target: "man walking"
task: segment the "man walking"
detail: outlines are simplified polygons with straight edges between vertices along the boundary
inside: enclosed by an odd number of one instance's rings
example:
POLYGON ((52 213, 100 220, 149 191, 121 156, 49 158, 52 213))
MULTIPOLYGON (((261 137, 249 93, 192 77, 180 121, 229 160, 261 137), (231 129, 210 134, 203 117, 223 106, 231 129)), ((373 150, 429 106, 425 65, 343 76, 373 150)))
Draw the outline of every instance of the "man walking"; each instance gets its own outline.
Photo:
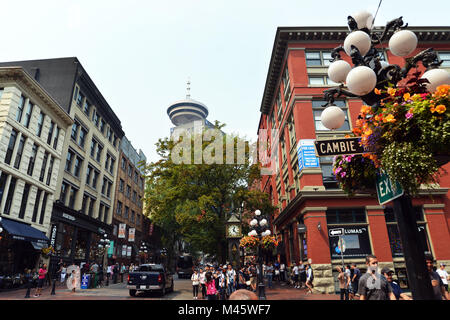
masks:
POLYGON ((434 294, 435 301, 436 300, 448 300, 450 299, 448 291, 445 290, 445 287, 443 282, 441 278, 437 272, 433 270, 433 259, 430 255, 426 255, 425 260, 430 277, 434 294))
POLYGON ((235 285, 236 279, 236 273, 231 264, 228 264, 228 269, 226 272, 226 276, 227 280, 226 285, 227 283, 227 296, 230 296, 235 290, 234 283, 235 285))
POLYGON ((446 264, 442 263, 440 264, 440 268, 436 271, 439 275, 442 281, 445 288, 445 291, 448 292, 448 284, 449 276, 446 270, 445 269, 445 265, 446 264))
POLYGON ((361 276, 361 271, 357 268, 356 263, 353 263, 351 267, 352 271, 353 269, 353 274, 351 280, 350 296, 350 300, 354 300, 355 296, 358 292, 358 286, 359 280, 361 276))
POLYGON ((378 261, 375 255, 367 255, 366 258, 367 272, 360 278, 358 286, 358 292, 360 296, 360 300, 396 300, 395 295, 393 294, 391 286, 388 283, 385 277, 381 275, 378 271, 378 261))
POLYGON ((348 289, 350 282, 350 278, 347 273, 342 271, 342 268, 338 266, 336 269, 338 272, 338 278, 340 289, 340 300, 349 300, 349 294, 348 289))

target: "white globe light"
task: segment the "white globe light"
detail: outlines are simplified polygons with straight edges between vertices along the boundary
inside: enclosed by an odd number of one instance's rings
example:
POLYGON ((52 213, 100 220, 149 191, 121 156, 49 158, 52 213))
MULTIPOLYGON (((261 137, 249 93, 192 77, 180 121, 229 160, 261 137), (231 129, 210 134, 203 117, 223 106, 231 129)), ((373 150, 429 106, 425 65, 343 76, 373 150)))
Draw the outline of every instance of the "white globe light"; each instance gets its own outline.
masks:
POLYGON ((257 216, 261 215, 261 211, 260 210, 256 210, 255 213, 256 217, 257 216))
POLYGON ((338 60, 331 63, 328 69, 328 75, 331 80, 337 83, 344 83, 348 74, 351 70, 351 67, 349 63, 343 60, 338 60))
POLYGON ((371 41, 370 36, 366 33, 362 31, 358 30, 358 31, 351 32, 346 38, 344 42, 344 49, 346 53, 350 56, 351 50, 351 45, 357 47, 363 57, 367 52, 368 52, 371 46, 371 41))
POLYGON ((260 222, 260 225, 263 226, 267 225, 267 220, 266 219, 262 219, 260 222))
POLYGON ((324 126, 330 130, 334 130, 339 128, 344 124, 345 120, 345 114, 342 109, 336 106, 333 105, 326 108, 323 111, 321 115, 321 121, 324 126))
POLYGON ((264 232, 264 236, 270 236, 271 232, 272 231, 268 230, 264 232))
POLYGON ((389 48, 392 53, 397 56, 406 56, 413 52, 416 49, 418 41, 417 37, 414 32, 407 30, 400 30, 402 31, 395 32, 393 36, 389 39, 389 48))
POLYGON ((258 221, 255 219, 254 219, 250 221, 250 226, 254 227, 255 226, 257 225, 258 221))
POLYGON ((254 230, 252 230, 249 234, 249 236, 257 236, 257 232, 254 230))
POLYGON ((371 29, 373 24, 373 15, 369 12, 364 10, 355 13, 351 15, 355 20, 357 24, 358 29, 366 28, 371 29))
POLYGON ((375 72, 371 68, 364 66, 359 66, 352 69, 347 76, 346 80, 346 84, 350 92, 359 96, 365 95, 371 92, 375 87, 377 82, 377 78, 375 72))
POLYGON ((0 233, 4 230, 2 229, 4 228, 0 227, 0 233))
POLYGON ((431 83, 426 83, 427 90, 432 93, 434 93, 439 85, 450 84, 450 74, 448 71, 441 69, 432 69, 428 71, 427 71, 423 74, 421 78, 426 79, 431 83))

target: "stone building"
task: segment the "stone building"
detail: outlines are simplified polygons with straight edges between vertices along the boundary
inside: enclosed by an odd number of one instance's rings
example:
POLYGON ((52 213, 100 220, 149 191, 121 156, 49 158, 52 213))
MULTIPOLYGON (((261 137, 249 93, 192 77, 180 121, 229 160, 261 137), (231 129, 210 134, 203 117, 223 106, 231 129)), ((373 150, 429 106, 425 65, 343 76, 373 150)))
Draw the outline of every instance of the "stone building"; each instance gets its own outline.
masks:
POLYGON ((0 67, 0 215, 2 219, 1 223, 3 230, 0 245, 0 275, 10 275, 23 272, 25 268, 36 268, 42 248, 50 246, 49 235, 53 203, 58 191, 58 176, 60 167, 64 165, 63 147, 67 130, 74 122, 69 115, 49 93, 31 76, 22 67, 0 67))

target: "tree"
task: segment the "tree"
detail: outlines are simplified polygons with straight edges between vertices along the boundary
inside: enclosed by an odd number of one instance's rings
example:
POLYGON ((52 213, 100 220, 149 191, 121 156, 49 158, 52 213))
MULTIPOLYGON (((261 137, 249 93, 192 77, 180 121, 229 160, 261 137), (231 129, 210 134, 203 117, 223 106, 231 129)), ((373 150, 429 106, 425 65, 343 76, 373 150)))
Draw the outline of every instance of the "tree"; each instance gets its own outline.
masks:
POLYGON ((145 203, 146 213, 154 223, 162 228, 164 234, 163 243, 172 255, 177 241, 182 240, 189 245, 192 250, 217 255, 219 262, 225 262, 226 252, 225 223, 232 209, 233 204, 244 203, 245 209, 252 210, 257 208, 264 210, 269 214, 273 213, 273 208, 267 195, 257 190, 249 190, 249 186, 260 178, 260 167, 256 164, 251 164, 250 144, 237 136, 223 134, 221 130, 225 125, 216 122, 214 129, 205 129, 197 134, 185 135, 179 140, 166 138, 158 140, 157 149, 160 160, 146 165, 146 180, 145 203))

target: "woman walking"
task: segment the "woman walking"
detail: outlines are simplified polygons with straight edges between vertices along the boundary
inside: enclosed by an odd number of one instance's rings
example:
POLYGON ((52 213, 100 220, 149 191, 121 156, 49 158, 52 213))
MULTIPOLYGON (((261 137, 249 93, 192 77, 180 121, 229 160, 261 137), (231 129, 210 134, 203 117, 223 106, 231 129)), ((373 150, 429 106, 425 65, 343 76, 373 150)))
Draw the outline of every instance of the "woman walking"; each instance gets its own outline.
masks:
POLYGON ((217 291, 215 286, 215 282, 211 272, 209 271, 205 274, 206 282, 206 292, 207 300, 216 300, 217 298, 216 293, 217 295, 217 291))
POLYGON ((197 300, 198 298, 198 293, 200 281, 200 277, 197 270, 195 269, 193 274, 192 274, 191 278, 193 289, 193 299, 197 300))
POLYGON ((199 275, 199 281, 201 286, 202 294, 202 299, 205 299, 206 295, 206 273, 202 270, 204 269, 200 268, 199 275))
POLYGON ((47 272, 47 266, 45 263, 39 270, 38 283, 34 297, 42 296, 41 295, 42 289, 46 276, 47 272))

